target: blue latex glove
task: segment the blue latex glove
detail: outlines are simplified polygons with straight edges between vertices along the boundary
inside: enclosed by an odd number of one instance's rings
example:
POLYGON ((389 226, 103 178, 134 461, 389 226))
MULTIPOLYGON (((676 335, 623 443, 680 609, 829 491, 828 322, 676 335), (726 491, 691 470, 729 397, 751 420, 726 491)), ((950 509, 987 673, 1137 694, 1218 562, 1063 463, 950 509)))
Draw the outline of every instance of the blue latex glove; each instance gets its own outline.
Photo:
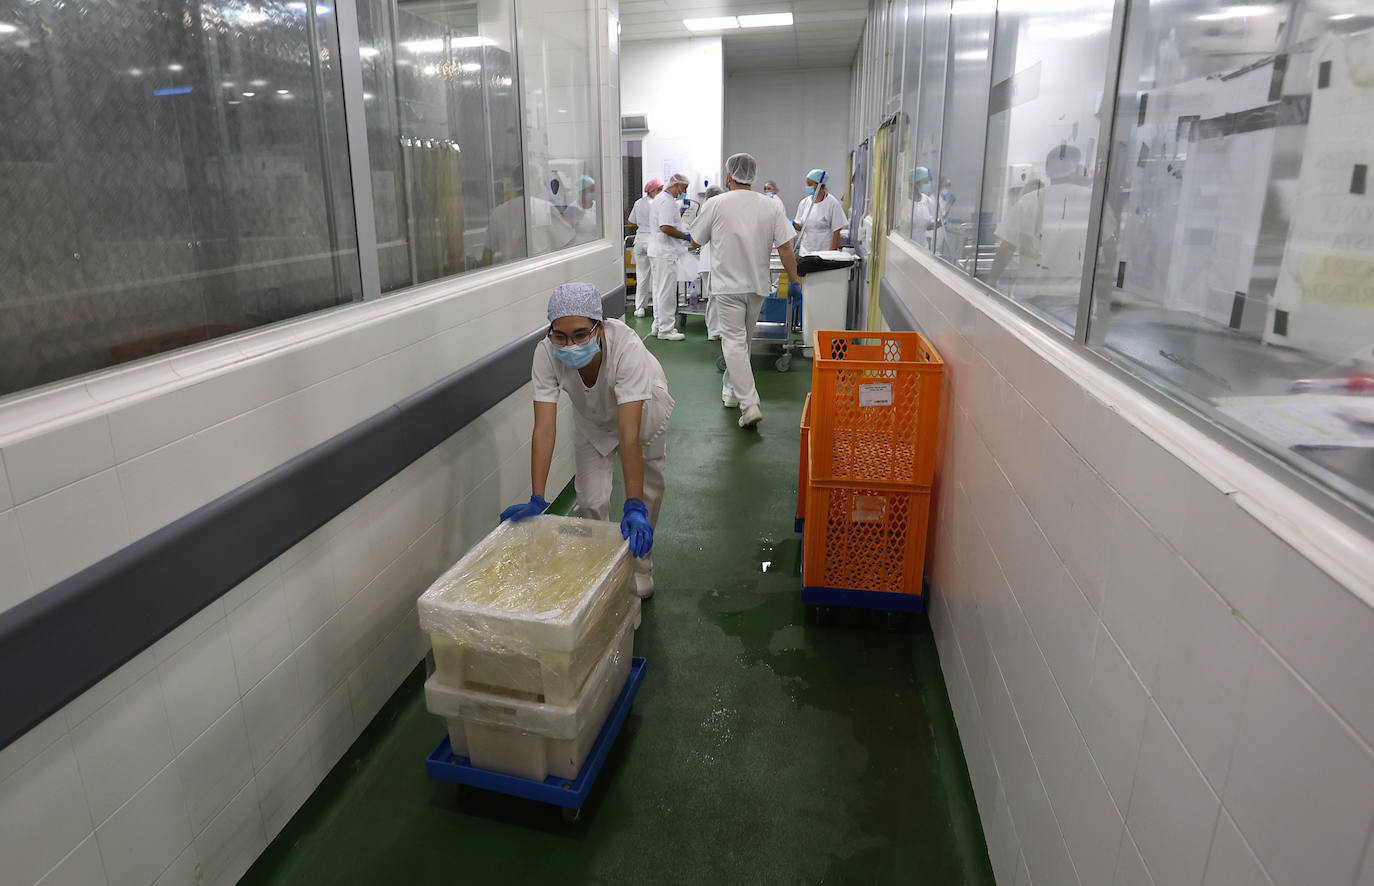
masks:
POLYGON ((531 496, 528 503, 512 505, 503 511, 500 516, 500 522, 504 522, 509 519, 516 522, 531 517, 537 516, 545 512, 551 505, 541 496, 536 494, 531 496))
POLYGON ((628 540, 631 553, 638 558, 643 558, 651 551, 653 543, 653 530, 649 522, 647 505, 641 500, 634 497, 625 501, 623 518, 621 524, 622 536, 628 540))
POLYGON ((788 297, 797 301, 802 300, 802 288, 800 283, 794 281, 789 283, 788 288, 788 297))

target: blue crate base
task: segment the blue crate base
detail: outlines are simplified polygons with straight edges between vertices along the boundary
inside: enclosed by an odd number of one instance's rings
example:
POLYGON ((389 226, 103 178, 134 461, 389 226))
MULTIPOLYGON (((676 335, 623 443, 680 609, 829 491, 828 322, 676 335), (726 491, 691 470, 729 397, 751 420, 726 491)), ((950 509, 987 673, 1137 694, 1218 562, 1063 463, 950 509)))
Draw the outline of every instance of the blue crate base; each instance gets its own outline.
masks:
POLYGON ((920 613, 924 611, 925 594, 903 594, 849 589, 803 586, 802 591, 803 604, 811 605, 867 609, 881 611, 920 613))
POLYGON ((627 717, 645 675, 646 660, 635 656, 625 686, 615 703, 577 778, 571 781, 551 776, 541 782, 475 768, 466 757, 453 757, 450 738, 446 735, 426 760, 426 771, 433 778, 510 795, 568 809, 581 808, 613 744, 627 717))

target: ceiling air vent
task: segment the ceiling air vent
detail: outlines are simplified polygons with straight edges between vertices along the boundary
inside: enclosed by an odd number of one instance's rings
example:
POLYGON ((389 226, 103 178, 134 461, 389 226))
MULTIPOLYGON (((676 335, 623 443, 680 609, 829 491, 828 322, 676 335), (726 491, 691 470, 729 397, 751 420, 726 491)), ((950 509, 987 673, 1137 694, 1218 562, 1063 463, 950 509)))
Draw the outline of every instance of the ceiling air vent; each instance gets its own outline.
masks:
POLYGON ((621 126, 622 132, 644 132, 648 131, 647 114, 630 114, 621 116, 621 126))

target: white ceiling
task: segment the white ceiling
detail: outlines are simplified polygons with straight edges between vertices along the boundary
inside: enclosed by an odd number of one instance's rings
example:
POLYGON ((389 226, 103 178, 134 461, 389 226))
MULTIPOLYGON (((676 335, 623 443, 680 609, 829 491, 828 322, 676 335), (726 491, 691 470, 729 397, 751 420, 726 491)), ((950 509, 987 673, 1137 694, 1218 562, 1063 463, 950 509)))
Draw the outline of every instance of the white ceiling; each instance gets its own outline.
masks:
POLYGON ((868 10, 869 0, 705 0, 623 0, 620 7, 622 42, 663 39, 680 39, 693 35, 682 25, 682 18, 793 12, 794 24, 790 27, 728 30, 719 32, 697 32, 701 35, 720 33, 723 38, 725 74, 748 70, 850 66, 859 47, 868 10))

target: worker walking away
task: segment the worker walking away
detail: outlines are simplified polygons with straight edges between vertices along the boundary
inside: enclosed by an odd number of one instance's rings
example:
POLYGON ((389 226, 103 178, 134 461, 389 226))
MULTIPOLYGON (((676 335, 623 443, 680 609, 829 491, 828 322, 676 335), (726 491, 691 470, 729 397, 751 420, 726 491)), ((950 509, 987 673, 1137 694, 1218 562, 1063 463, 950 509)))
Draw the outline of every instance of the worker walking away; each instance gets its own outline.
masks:
MULTIPOLYGON (((718 341, 721 337, 718 306, 715 300, 709 298, 709 288, 703 288, 702 295, 706 297, 705 318, 708 335, 708 341, 718 341)), ((701 246, 699 255, 700 267, 705 273, 708 287, 712 264, 712 251, 709 243, 701 246)), ((711 185, 706 191, 703 201, 703 205, 714 197, 723 195, 726 191, 718 185, 711 185)))
POLYGON ((665 488, 666 428, 674 405, 663 369, 631 328, 617 319, 603 319, 602 296, 592 283, 578 282, 558 285, 548 302, 549 335, 536 348, 533 361, 534 417, 531 464, 532 494, 528 503, 513 505, 501 513, 501 520, 520 520, 541 514, 550 506, 545 497, 555 444, 558 400, 566 392, 574 411, 576 516, 598 520, 609 519, 612 489, 613 457, 619 453, 626 496, 620 528, 635 558, 635 592, 645 600, 654 594, 652 550, 655 528, 665 488))
POLYGON ((680 199, 686 192, 689 182, 683 173, 673 173, 665 189, 655 198, 650 207, 652 233, 648 249, 652 269, 653 303, 654 317, 651 332, 661 340, 672 341, 683 341, 685 336, 675 329, 676 305, 679 263, 688 251, 690 238, 683 220, 680 199))
POLYGON ((799 252, 804 255, 829 250, 834 251, 839 249, 842 230, 847 223, 842 204, 829 192, 827 184, 828 176, 824 170, 818 168, 810 171, 806 178, 806 197, 800 202, 792 222, 794 230, 800 233, 799 252))
POLYGON ((629 224, 635 228, 633 247, 632 251, 636 275, 635 307, 634 316, 641 318, 646 315, 646 305, 650 304, 651 292, 651 264, 648 252, 648 248, 652 233, 650 214, 650 207, 653 201, 664 188, 661 179, 653 178, 644 185, 644 194, 634 203, 628 218, 629 224))
POLYGON ((695 222, 691 239, 712 249, 711 300, 716 301, 726 367, 721 399, 726 408, 741 408, 740 428, 754 428, 763 418, 750 362, 750 345, 763 301, 770 289, 770 257, 776 247, 790 281, 789 296, 800 298, 801 288, 791 241, 794 232, 780 203, 750 188, 757 171, 757 160, 745 152, 730 156, 726 162, 728 192, 707 202, 695 222))

